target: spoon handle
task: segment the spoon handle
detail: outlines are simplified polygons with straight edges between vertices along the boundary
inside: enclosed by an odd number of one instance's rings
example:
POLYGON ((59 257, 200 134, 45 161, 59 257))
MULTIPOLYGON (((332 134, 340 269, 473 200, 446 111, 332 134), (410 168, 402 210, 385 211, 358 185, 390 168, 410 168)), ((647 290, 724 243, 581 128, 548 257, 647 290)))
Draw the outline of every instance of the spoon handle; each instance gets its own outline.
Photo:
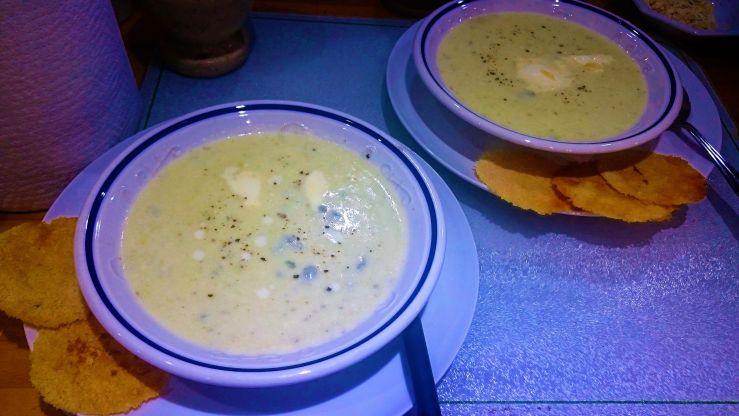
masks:
POLYGON ((723 157, 703 136, 694 126, 687 122, 684 122, 682 126, 699 145, 701 145, 707 155, 713 162, 730 185, 735 193, 735 194, 739 195, 739 175, 735 169, 729 165, 727 161, 723 157))
POLYGON ((404 332, 404 341, 414 396, 414 414, 421 416, 441 416, 435 382, 431 367, 428 350, 426 344, 420 316, 419 314, 404 332))

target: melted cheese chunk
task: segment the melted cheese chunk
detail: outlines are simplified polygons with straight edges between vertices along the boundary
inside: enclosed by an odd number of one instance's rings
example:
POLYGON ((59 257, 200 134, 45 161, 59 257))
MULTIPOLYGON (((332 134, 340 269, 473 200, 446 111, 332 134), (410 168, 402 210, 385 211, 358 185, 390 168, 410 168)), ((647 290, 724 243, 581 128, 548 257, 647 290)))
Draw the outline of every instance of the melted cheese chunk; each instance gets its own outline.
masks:
POLYGON ((254 206, 259 204, 259 199, 261 187, 261 181, 252 173, 245 170, 239 171, 238 168, 230 166, 226 168, 221 176, 226 182, 230 190, 235 194, 244 197, 244 205, 254 206))
POLYGON ((324 174, 320 171, 312 171, 303 182, 303 190, 310 204, 314 208, 316 208, 320 205, 324 195, 328 190, 328 183, 324 174))
POLYGON ((521 60, 518 64, 517 76, 526 83, 527 88, 534 92, 549 92, 561 90, 567 87, 571 84, 572 80, 571 72, 567 66, 560 61, 545 63, 541 61, 533 63, 521 60))
POLYGON ((568 56, 565 60, 570 66, 582 68, 583 70, 594 73, 602 73, 604 70, 606 65, 611 64, 614 60, 614 58, 608 55, 598 54, 592 55, 574 55, 568 56))

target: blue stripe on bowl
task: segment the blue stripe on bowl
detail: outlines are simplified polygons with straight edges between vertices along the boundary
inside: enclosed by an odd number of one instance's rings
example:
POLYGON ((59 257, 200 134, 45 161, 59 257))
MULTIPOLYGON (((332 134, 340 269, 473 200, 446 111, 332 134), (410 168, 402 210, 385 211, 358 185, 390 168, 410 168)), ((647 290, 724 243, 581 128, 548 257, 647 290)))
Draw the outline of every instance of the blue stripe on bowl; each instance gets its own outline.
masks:
POLYGON ((156 133, 133 149, 116 165, 99 189, 91 207, 85 234, 85 259, 90 278, 98 295, 108 310, 124 328, 141 341, 160 352, 180 361, 210 369, 235 372, 248 372, 261 373, 294 369, 315 364, 332 359, 360 346, 383 331, 403 314, 416 297, 426 281, 434 260, 438 236, 436 210, 429 190, 421 175, 408 158, 397 147, 367 126, 358 121, 324 110, 292 104, 278 103, 261 103, 257 104, 231 106, 217 109, 194 115, 169 126, 156 133), (431 241, 427 261, 420 279, 412 294, 396 314, 374 332, 357 342, 335 353, 309 361, 287 366, 264 368, 231 367, 211 364, 186 357, 161 346, 138 331, 115 309, 104 290, 98 277, 92 252, 95 226, 100 209, 106 195, 114 182, 126 166, 151 145, 179 129, 206 119, 240 111, 254 111, 256 110, 281 110, 307 113, 331 119, 350 126, 372 137, 387 148, 400 159, 411 172, 421 188, 428 208, 431 221, 431 241))
MULTIPOLYGON (((659 118, 649 126, 638 132, 631 135, 612 140, 589 142, 582 142, 586 144, 603 144, 616 142, 637 136, 651 129, 662 121, 667 115, 674 104, 677 94, 677 79, 667 58, 656 45, 640 30, 622 18, 591 5, 574 0, 558 0, 558 2, 568 4, 591 11, 617 23, 639 38, 655 53, 668 73, 670 84, 670 97, 665 110, 659 118)), ((462 6, 474 3, 481 0, 460 0, 449 5, 432 18, 426 26, 422 34, 421 45, 422 60, 426 70, 439 88, 450 98, 459 105, 483 121, 495 124, 501 128, 514 133, 521 133, 497 124, 471 110, 449 93, 440 81, 434 75, 428 63, 425 46, 429 32, 437 21, 449 12, 462 6)), ((560 143, 559 141, 545 138, 536 137, 541 140, 560 143)))

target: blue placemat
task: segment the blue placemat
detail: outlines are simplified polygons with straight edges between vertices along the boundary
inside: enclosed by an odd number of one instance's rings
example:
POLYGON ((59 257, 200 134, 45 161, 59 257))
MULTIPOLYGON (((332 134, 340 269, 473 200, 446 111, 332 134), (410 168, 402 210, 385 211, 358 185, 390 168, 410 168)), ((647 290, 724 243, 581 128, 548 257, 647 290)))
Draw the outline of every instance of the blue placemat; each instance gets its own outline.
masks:
POLYGON ((148 126, 196 109, 225 102, 252 99, 280 99, 304 101, 332 107, 368 121, 410 146, 441 174, 461 202, 474 233, 480 257, 481 283, 476 315, 465 345, 438 387, 445 414, 644 415, 739 415, 739 201, 716 171, 710 177, 708 199, 683 210, 669 223, 629 225, 604 219, 566 216, 543 217, 517 209, 457 178, 421 150, 400 124, 388 99, 384 77, 389 52, 410 23, 367 20, 256 15, 251 20, 254 36, 253 48, 244 67, 219 79, 191 79, 153 66, 144 84, 149 108, 142 126, 148 126))

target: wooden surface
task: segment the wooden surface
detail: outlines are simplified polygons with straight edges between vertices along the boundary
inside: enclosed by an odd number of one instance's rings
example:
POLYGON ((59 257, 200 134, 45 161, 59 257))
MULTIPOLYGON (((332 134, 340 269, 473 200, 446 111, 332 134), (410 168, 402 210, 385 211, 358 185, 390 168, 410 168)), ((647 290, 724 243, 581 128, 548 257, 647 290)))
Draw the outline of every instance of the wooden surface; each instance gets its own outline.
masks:
MULTIPOLYGON (((50 415, 63 414, 42 402, 30 383, 28 375, 29 367, 28 351, 21 322, 11 318, 0 312, 0 415, 50 415)), ((700 64, 734 121, 739 119, 739 54, 727 52, 739 50, 739 39, 725 39, 695 42, 675 41, 679 46, 700 64)), ((254 11, 262 11, 321 15, 387 18, 405 18, 385 8, 380 0, 325 0, 310 2, 299 0, 255 0, 253 6, 254 11)), ((145 11, 135 7, 133 13, 120 26, 137 81, 141 82, 153 49, 152 33, 145 11)), ((622 0, 592 0, 594 4, 612 11, 646 29, 651 27, 630 2, 622 0)), ((12 214, 0 213, 0 232, 20 223, 40 221, 44 213, 12 214)))

